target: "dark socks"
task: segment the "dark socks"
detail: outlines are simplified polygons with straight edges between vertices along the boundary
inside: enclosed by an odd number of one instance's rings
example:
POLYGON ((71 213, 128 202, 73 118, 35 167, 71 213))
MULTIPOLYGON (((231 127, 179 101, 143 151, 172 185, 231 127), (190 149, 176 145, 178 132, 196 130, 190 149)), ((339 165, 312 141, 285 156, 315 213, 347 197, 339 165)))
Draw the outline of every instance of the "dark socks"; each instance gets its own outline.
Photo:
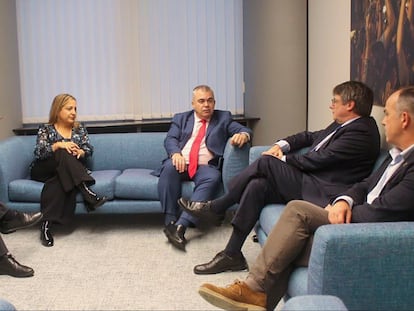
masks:
POLYGON ((176 221, 175 225, 181 225, 186 228, 190 227, 194 227, 194 226, 191 221, 190 221, 186 219, 181 217, 176 221))
POLYGON ((224 214, 228 208, 229 208, 236 203, 233 198, 228 195, 225 195, 221 197, 212 201, 211 210, 216 213, 219 214, 224 214))
POLYGON ((241 250, 244 243, 249 233, 244 233, 238 229, 234 227, 233 228, 232 234, 228 242, 224 251, 228 256, 233 257, 233 256, 241 254, 241 250))
POLYGON ((171 223, 171 222, 175 223, 177 219, 176 215, 166 214, 165 215, 164 224, 167 225, 171 223))

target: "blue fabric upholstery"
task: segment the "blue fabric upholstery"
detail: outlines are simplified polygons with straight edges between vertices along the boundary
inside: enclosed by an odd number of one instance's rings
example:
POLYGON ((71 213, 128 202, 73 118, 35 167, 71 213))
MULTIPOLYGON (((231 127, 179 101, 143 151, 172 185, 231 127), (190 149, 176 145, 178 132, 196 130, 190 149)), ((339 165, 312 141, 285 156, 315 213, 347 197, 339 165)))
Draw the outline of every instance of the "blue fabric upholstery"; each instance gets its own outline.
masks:
POLYGON ((0 311, 14 311, 16 310, 14 306, 9 302, 4 299, 1 299, 0 297, 0 311))
POLYGON ((342 301, 342 300, 337 297, 329 295, 307 295, 303 296, 298 296, 288 300, 283 306, 281 310, 284 311, 346 311, 348 310, 342 301))
POLYGON ((308 269, 308 294, 328 294, 340 297, 350 310, 414 310, 414 267, 412 263, 414 256, 414 222, 392 222, 390 223, 375 223, 332 225, 322 226, 316 231, 308 269))
MULTIPOLYGON (((414 310, 414 295, 410 294, 414 292, 414 267, 411 263, 414 257, 414 222, 391 222, 383 223, 332 225, 322 226, 316 231, 308 268, 300 267, 295 269, 290 278, 286 299, 304 295, 333 295, 339 297, 345 304, 349 310, 414 310)), ((264 244, 271 230, 283 211, 284 205, 276 204, 270 204, 263 209, 256 227, 257 236, 260 244, 264 244)), ((270 146, 255 146, 250 149, 249 161, 250 163, 259 157, 262 151, 267 150, 270 146)), ((387 155, 388 151, 382 150, 375 165, 374 170, 380 165, 387 155)))
MULTIPOLYGON (((166 154, 164 147, 164 141, 166 133, 127 133, 91 134, 90 139, 94 149, 94 153, 87 163, 97 183, 91 188, 98 193, 108 197, 109 201, 95 212, 99 213, 157 213, 162 212, 157 190, 158 178, 150 174, 155 169, 159 167, 166 154)), ((43 184, 29 179, 29 168, 33 158, 33 152, 36 141, 36 136, 15 136, 0 142, 0 200, 13 209, 25 211, 38 211, 40 207, 40 196, 43 184)), ((221 196, 230 178, 238 174, 248 163, 250 146, 246 145, 242 149, 233 146, 228 142, 225 149, 222 173, 223 186, 217 192, 216 196, 221 196)), ((193 182, 184 182, 182 186, 183 196, 190 197, 194 186, 193 182)), ((76 213, 85 213, 82 197, 78 193, 76 213)))

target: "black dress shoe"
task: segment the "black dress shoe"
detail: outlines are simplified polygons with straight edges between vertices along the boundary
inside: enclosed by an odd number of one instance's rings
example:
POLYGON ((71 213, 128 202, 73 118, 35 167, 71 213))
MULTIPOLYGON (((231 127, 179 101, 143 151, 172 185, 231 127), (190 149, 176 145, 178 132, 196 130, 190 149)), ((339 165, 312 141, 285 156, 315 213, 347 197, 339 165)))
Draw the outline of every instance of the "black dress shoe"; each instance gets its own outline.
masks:
POLYGON ((190 214, 198 218, 205 220, 218 226, 221 225, 224 218, 224 214, 217 214, 211 210, 211 201, 203 202, 199 202, 187 200, 183 198, 178 199, 178 204, 186 211, 190 214))
POLYGON ((52 247, 54 244, 54 240, 50 230, 50 225, 52 224, 48 221, 44 221, 41 226, 40 231, 40 237, 42 245, 46 246, 47 247, 52 247))
POLYGON ((34 271, 32 268, 22 265, 16 261, 12 255, 11 254, 7 254, 5 255, 0 257, 0 274, 3 275, 8 275, 16 277, 30 277, 34 275, 34 271))
POLYGON ((214 274, 229 271, 240 271, 248 269, 247 261, 241 252, 240 255, 232 257, 228 256, 224 251, 221 251, 208 263, 198 265, 194 267, 194 274, 214 274))
POLYGON ((33 213, 27 213, 19 212, 15 211, 15 216, 12 218, 1 223, 0 230, 1 233, 6 234, 11 233, 19 229, 25 228, 33 225, 37 223, 41 220, 43 216, 41 212, 33 213))
POLYGON ((163 230, 169 242, 174 246, 180 250, 185 251, 185 246, 187 242, 187 241, 184 236, 185 232, 185 227, 181 225, 175 225, 174 222, 170 222, 163 230))

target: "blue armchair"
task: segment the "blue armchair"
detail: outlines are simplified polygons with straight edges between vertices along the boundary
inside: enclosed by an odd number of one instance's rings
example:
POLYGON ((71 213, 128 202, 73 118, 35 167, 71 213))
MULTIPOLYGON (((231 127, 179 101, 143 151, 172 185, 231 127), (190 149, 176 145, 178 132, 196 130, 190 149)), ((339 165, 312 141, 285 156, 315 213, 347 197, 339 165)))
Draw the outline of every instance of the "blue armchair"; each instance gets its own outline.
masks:
POLYGON ((0 311, 14 311, 16 310, 14 306, 9 302, 1 298, 0 299, 0 311))
MULTIPOLYGON (((331 295, 339 297, 345 304, 349 310, 414 310, 414 264, 414 222, 390 222, 382 223, 332 225, 322 226, 316 231, 308 267, 297 267, 291 276, 285 301, 292 297, 306 295, 331 295)), ((265 207, 262 212, 256 228, 257 238, 260 244, 264 244, 267 237, 283 210, 284 205, 278 204, 272 204, 265 207)), ((250 149, 249 162, 255 161, 268 146, 255 146, 250 149)), ((374 169, 383 161, 387 153, 383 150, 374 169)))
POLYGON ((288 300, 282 307, 281 311, 346 311, 348 310, 344 304, 343 304, 342 300, 337 297, 329 295, 307 295, 303 296, 298 296, 288 300))

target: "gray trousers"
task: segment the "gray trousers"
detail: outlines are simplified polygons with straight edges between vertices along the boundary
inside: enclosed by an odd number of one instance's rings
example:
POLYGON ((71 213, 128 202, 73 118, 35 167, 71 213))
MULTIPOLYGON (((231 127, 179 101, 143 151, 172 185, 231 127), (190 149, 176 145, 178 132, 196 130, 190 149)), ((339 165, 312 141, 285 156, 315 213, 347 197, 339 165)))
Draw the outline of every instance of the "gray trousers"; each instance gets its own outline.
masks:
POLYGON ((288 281, 293 269, 297 266, 307 266, 313 239, 313 235, 317 228, 325 224, 329 224, 328 213, 325 209, 306 201, 294 200, 288 203, 281 216, 269 235, 264 246, 250 270, 248 277, 253 278, 260 287, 264 289, 267 295, 267 310, 273 310, 279 301, 285 295, 288 285, 288 281))

